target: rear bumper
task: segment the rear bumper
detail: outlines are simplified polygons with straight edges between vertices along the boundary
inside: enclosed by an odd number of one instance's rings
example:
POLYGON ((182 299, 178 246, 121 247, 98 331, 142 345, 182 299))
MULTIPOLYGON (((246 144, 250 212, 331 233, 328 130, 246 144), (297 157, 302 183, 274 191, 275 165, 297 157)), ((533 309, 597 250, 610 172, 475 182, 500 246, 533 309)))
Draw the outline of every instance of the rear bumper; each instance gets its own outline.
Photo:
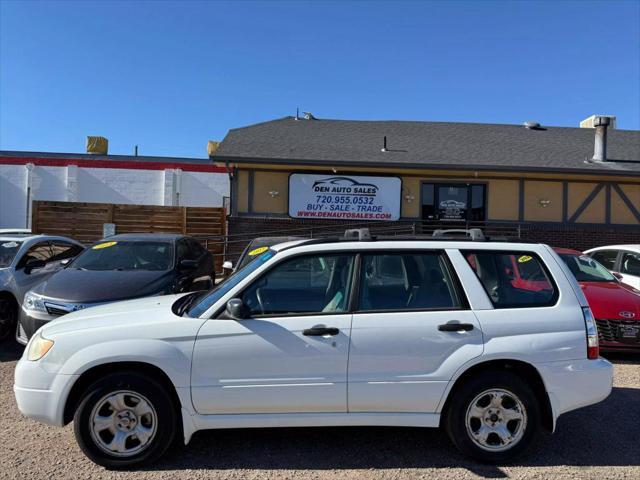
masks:
POLYGON ((537 366, 545 384, 552 405, 554 417, 555 418, 566 412, 600 402, 608 397, 612 390, 613 378, 613 365, 604 359, 600 358, 595 360, 579 360, 538 364, 537 366))

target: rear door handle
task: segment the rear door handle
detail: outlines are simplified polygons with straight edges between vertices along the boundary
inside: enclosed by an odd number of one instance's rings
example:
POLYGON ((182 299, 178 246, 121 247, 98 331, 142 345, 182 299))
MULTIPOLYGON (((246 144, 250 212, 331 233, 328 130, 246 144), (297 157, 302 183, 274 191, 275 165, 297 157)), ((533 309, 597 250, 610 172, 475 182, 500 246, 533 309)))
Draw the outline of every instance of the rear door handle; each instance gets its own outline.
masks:
POLYGON ((464 331, 470 331, 474 329, 473 324, 465 323, 445 323, 447 324, 442 324, 437 327, 439 331, 451 332, 464 331))
POLYGON ((339 334, 339 329, 334 327, 315 326, 308 329, 303 330, 303 335, 308 336, 323 336, 327 335, 334 336, 339 334))

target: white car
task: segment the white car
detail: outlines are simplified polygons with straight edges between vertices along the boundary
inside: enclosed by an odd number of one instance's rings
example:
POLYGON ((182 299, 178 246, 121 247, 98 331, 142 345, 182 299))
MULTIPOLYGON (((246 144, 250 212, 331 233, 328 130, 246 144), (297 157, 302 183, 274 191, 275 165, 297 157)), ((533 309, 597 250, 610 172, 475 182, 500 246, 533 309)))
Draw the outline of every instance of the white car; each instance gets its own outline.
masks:
POLYGON ((596 327, 584 295, 565 263, 546 245, 479 241, 370 238, 365 231, 358 238, 302 240, 273 246, 209 292, 131 300, 72 313, 43 326, 31 340, 16 368, 14 391, 20 411, 26 416, 60 427, 72 421, 79 446, 92 461, 110 468, 129 467, 156 460, 178 436, 188 443, 195 431, 206 429, 311 426, 390 426, 443 427, 460 451, 484 462, 504 462, 523 452, 542 429, 553 431, 560 414, 604 400, 612 389, 612 364, 599 357, 596 327), (532 282, 513 282, 513 261, 532 282))
POLYGON ((618 245, 606 246, 594 248, 584 252, 595 259, 618 277, 623 282, 640 290, 640 244, 634 245, 618 245))

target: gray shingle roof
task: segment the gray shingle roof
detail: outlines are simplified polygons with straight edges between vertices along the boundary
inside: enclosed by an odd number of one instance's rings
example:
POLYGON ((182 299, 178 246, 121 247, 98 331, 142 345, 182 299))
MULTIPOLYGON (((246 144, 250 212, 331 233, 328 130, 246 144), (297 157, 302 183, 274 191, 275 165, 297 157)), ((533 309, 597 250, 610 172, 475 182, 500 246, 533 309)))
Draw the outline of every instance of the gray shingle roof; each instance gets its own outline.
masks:
POLYGON ((400 166, 448 168, 501 169, 534 171, 545 170, 615 173, 640 172, 640 131, 608 130, 608 158, 612 161, 597 164, 586 162, 593 154, 595 130, 591 129, 543 126, 541 130, 531 130, 519 125, 400 121, 296 120, 292 116, 230 130, 218 149, 212 157, 213 161, 277 162, 297 164, 335 165, 400 166), (387 136, 387 152, 381 152, 383 136, 387 136))

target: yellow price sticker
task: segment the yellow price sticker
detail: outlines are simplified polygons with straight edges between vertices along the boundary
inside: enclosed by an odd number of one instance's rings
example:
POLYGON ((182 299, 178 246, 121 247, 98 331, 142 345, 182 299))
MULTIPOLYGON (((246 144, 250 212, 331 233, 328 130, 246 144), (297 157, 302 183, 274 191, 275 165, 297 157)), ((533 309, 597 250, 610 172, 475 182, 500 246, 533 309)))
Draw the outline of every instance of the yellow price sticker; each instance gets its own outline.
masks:
POLYGON ((253 256, 258 255, 268 250, 269 247, 265 246, 264 247, 260 247, 250 251, 248 254, 249 256, 253 256))
POLYGON ((104 242, 93 246, 92 249, 95 250, 106 248, 110 247, 117 244, 119 242, 115 241, 112 241, 108 242, 104 242))
POLYGON ((533 257, 527 255, 523 255, 518 258, 518 262, 520 263, 524 263, 529 261, 532 260, 533 257))

